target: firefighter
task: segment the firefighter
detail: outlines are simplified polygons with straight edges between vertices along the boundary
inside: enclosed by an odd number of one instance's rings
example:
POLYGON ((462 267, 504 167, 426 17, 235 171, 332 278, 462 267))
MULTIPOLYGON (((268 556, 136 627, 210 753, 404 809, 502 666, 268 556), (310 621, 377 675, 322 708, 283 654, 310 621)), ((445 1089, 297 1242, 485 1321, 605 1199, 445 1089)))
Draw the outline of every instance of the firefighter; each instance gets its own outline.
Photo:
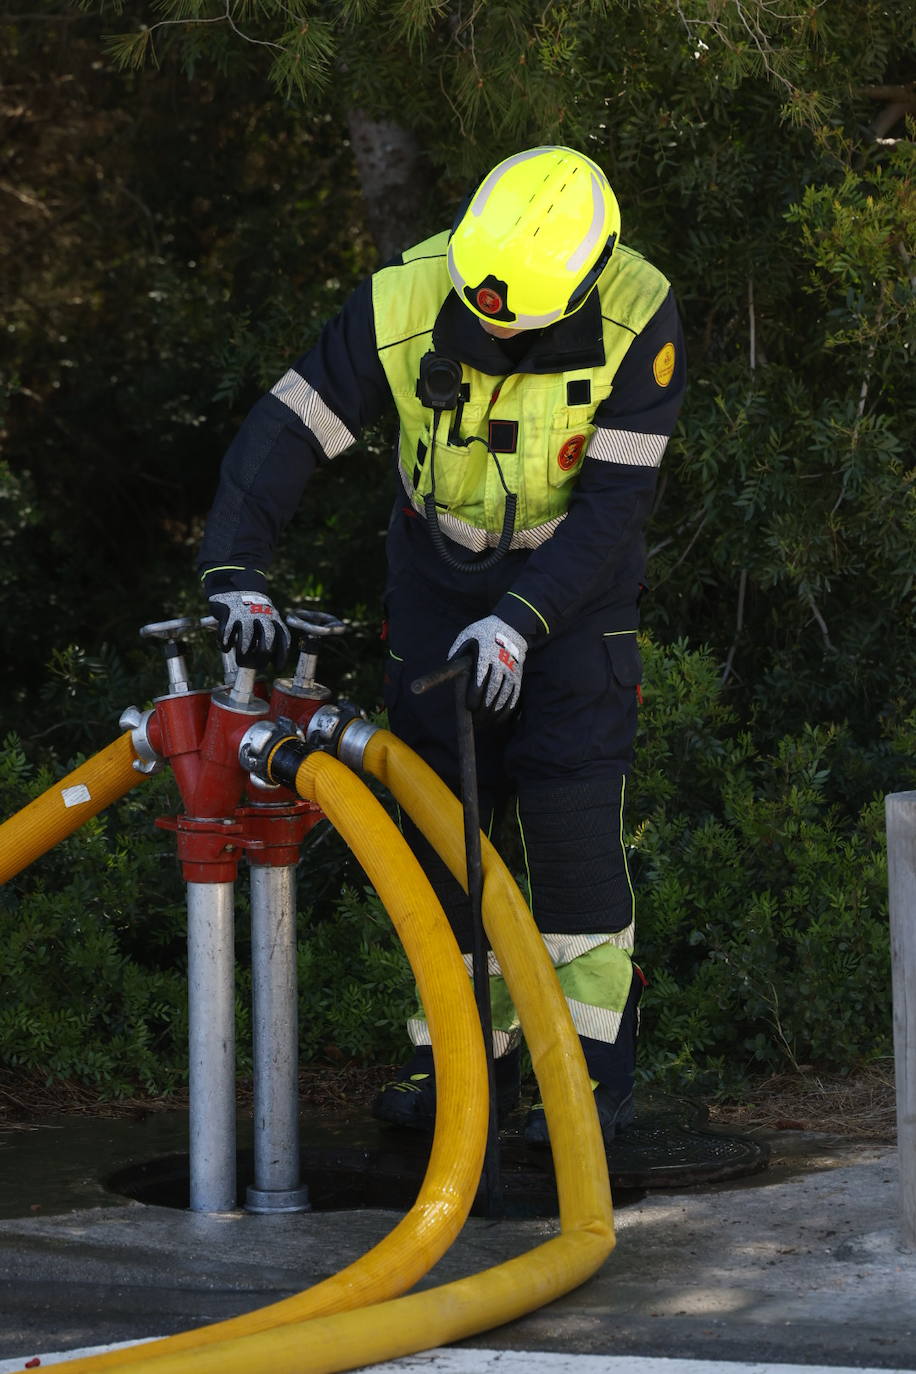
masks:
MULTIPOLYGON (((290 636, 268 593, 267 575, 275 546, 316 466, 345 452, 365 426, 394 405, 399 421, 385 597, 389 652, 383 690, 391 728, 458 792, 456 721, 450 692, 410 693, 410 683, 460 652, 473 655, 468 704, 475 711, 482 828, 514 806, 526 865, 532 912, 554 965, 583 1047, 605 1141, 631 1123, 641 973, 633 962, 634 902, 623 837, 627 777, 632 764, 641 668, 637 637, 645 558, 643 531, 652 506, 658 468, 681 405, 685 379, 684 349, 675 299, 666 277, 620 239, 619 206, 602 168, 584 154, 560 146, 519 151, 491 170, 451 227, 406 251, 357 287, 308 352, 256 403, 225 456, 199 559, 206 597, 220 624, 221 645, 256 667, 282 663, 290 636)), ((407 1026, 414 1053, 373 1104, 374 1115, 392 1124, 430 1130, 435 1116, 435 1078, 428 1029, 420 1008, 407 1026)), ((493 954, 489 956, 497 1090, 501 1115, 518 1099, 520 1030, 493 954)), ((404 830, 437 889, 463 952, 471 948, 468 900, 414 827, 404 830)), ((536 1103, 525 1120, 526 1141, 548 1144, 543 1108, 536 1103)))

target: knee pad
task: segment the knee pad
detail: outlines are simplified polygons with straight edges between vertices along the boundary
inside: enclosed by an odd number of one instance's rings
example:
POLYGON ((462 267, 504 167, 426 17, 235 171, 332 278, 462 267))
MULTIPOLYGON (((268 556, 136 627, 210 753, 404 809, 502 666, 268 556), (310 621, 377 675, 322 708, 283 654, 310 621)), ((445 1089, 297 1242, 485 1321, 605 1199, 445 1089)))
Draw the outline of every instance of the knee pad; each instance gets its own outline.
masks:
POLYGON ((518 818, 530 883, 532 912, 539 929, 546 933, 614 933, 626 929, 634 919, 634 901, 622 835, 625 775, 619 771, 597 779, 526 784, 518 790, 518 818))

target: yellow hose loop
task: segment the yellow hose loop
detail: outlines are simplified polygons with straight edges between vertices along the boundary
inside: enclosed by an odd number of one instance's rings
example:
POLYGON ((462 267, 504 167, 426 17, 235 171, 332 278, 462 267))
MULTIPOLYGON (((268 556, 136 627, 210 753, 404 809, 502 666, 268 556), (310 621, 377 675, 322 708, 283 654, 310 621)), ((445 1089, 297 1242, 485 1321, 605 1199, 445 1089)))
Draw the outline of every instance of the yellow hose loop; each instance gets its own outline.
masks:
POLYGON ((477 1010, 462 958, 433 890, 396 826, 362 781, 341 763, 325 754, 312 754, 300 765, 295 784, 302 799, 315 801, 352 848, 389 913, 409 959, 430 1021, 437 1072, 437 1110, 435 1132, 425 1178, 413 1207, 380 1243, 351 1265, 307 1291, 241 1316, 144 1345, 69 1362, 68 1374, 148 1363, 157 1369, 163 1360, 188 1371, 210 1349, 235 1349, 233 1342, 243 1337, 262 1338, 265 1330, 378 1302, 405 1291, 418 1281, 453 1243, 471 1208, 482 1168, 488 1125, 486 1064, 477 1010))
MULTIPOLYGON (((151 1363, 147 1374, 334 1374, 453 1343, 523 1316, 582 1283, 596 1271, 608 1254, 607 1237, 581 1231, 559 1235, 530 1251, 503 1264, 461 1280, 384 1303, 292 1325, 280 1326, 250 1337, 203 1346, 190 1354, 167 1354, 151 1363)), ((89 1360, 72 1362, 76 1374, 96 1366, 89 1360)), ((71 1365, 47 1366, 69 1371, 71 1365)))
MULTIPOLYGON (((550 961, 519 892, 492 847, 484 842, 484 920, 532 1052, 550 1128, 560 1201, 562 1233, 522 1256, 457 1282, 361 1309, 280 1326, 229 1342, 219 1338, 233 1322, 208 1329, 214 1340, 185 1355, 175 1349, 179 1337, 144 1348, 165 1353, 151 1362, 149 1374, 332 1374, 466 1338, 516 1318, 566 1293, 595 1273, 615 1245, 606 1160, 581 1051, 550 961)), ((466 877, 458 801, 412 752, 382 730, 368 742, 364 760, 366 769, 386 784, 461 881, 466 877)), ((103 1366, 127 1367, 131 1351, 74 1362, 67 1367, 74 1374, 103 1366)), ((328 799, 316 796, 323 810, 328 799)), ((363 844, 354 852, 363 859, 363 844)))
POLYGON ((388 1237, 358 1262, 312 1290, 311 1311, 333 1312, 403 1292, 427 1272, 457 1236, 471 1208, 481 1174, 489 1121, 486 1060, 477 1009, 461 955, 432 887, 393 821, 364 785, 349 769, 324 753, 313 753, 305 759, 296 776, 296 790, 303 798, 315 801, 354 851, 387 911, 409 958, 421 999, 427 1010, 436 1066, 437 1101, 435 1131, 426 1175, 415 1205, 388 1237))
POLYGON ((0 884, 6 882, 62 840, 72 834, 86 821, 126 794, 146 776, 132 767, 137 756, 129 731, 85 762, 0 826, 0 884))
MULTIPOLYGON (((148 1374, 332 1374, 457 1341, 515 1319, 563 1295, 595 1273, 615 1245, 606 1158, 581 1050, 552 966, 520 893, 492 846, 483 841, 485 925, 515 1003, 532 1054, 549 1123, 560 1202, 562 1233, 524 1255, 465 1279, 388 1302, 271 1329, 249 1337, 202 1346, 189 1358, 167 1353, 152 1363, 148 1374)), ((363 760, 365 769, 383 782, 436 848, 459 881, 466 882, 460 803, 432 771, 390 734, 381 730, 369 740, 363 760)), ((91 1360, 70 1366, 74 1374, 98 1366, 91 1360)))
MULTIPOLYGON (((482 835, 484 926, 521 1020, 547 1116, 557 1181, 562 1229, 608 1227, 613 1246, 613 1222, 606 1156, 581 1048, 551 962, 522 895, 492 844, 482 835)), ((390 732, 380 730, 367 741, 362 767, 384 784, 439 854, 458 882, 467 887, 461 805, 436 773, 390 732)))

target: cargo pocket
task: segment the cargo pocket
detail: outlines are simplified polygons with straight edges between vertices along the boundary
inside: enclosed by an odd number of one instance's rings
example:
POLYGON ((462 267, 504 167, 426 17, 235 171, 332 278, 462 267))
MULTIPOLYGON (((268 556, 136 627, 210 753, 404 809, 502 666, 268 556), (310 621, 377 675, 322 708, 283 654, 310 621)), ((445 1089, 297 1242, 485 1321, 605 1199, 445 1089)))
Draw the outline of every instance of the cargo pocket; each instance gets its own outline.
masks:
POLYGON ((640 686, 642 681, 642 661, 637 639, 637 632, 635 630, 605 635, 604 639, 614 679, 621 688, 630 689, 635 696, 636 688, 640 686))
POLYGON ((637 726, 637 713, 642 675, 642 663, 636 631, 606 635, 604 639, 610 668, 609 681, 609 704, 614 703, 608 714, 614 741, 612 748, 613 754, 625 768, 632 760, 634 739, 637 726))

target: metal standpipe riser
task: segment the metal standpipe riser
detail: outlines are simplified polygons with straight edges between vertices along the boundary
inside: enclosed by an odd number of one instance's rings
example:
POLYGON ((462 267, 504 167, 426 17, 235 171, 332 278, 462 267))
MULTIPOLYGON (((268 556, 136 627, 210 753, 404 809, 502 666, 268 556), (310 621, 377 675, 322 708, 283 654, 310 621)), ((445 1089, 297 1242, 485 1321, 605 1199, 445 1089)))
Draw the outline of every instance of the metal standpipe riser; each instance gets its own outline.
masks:
POLYGON ((188 891, 189 1102, 190 1210, 200 1212, 225 1212, 237 1208, 236 1149, 234 883, 189 883, 188 891))
POLYGON ((300 1161, 298 1107, 298 1026, 295 885, 295 865, 251 867, 252 1012, 253 1018, 254 1144, 254 1186, 247 1191, 246 1208, 255 1212, 308 1210, 308 1189, 300 1186, 300 1161))

